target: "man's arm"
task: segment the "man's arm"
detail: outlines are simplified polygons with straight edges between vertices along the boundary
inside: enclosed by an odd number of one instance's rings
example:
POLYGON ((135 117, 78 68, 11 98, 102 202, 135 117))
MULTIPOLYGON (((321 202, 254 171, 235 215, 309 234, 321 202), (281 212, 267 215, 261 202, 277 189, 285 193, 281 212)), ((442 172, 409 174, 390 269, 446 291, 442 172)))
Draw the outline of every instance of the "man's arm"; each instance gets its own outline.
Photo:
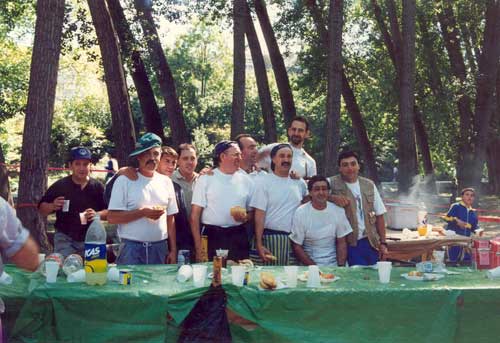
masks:
POLYGON ((38 209, 41 215, 45 216, 45 217, 54 212, 61 209, 63 207, 64 201, 64 196, 60 196, 55 198, 52 202, 41 202, 39 205, 38 209))
POLYGON ((386 233, 384 216, 383 215, 379 215, 377 216, 376 217, 376 221, 375 225, 380 238, 380 242, 379 249, 380 259, 382 260, 387 253, 388 249, 386 241, 386 233))
POLYGON ((342 237, 337 237, 336 242, 336 252, 337 262, 338 266, 345 266, 346 261, 347 257, 347 241, 346 236, 342 237))
POLYGON ((203 209, 203 207, 193 204, 192 205, 190 219, 191 230, 194 242, 196 257, 196 261, 201 261, 201 245, 200 224, 200 220, 203 209))
POLYGON ((177 263, 177 255, 176 236, 176 232, 175 219, 174 215, 167 215, 167 220, 168 242, 169 246, 170 244, 169 254, 168 254, 166 263, 169 264, 173 264, 177 263))
POLYGON ((160 218, 164 214, 165 210, 161 209, 162 210, 157 210, 145 207, 140 209, 126 211, 122 210, 108 210, 107 219, 110 224, 125 224, 145 217, 149 219, 156 220, 160 218))
POLYGON ((19 251, 13 255, 10 259, 15 265, 21 268, 31 271, 35 271, 38 267, 38 256, 39 250, 38 246, 32 238, 28 237, 26 241, 19 251))
POLYGON ((295 255, 299 260, 301 263, 307 266, 310 265, 315 265, 315 263, 308 255, 304 250, 302 246, 302 245, 296 243, 292 241, 291 240, 292 247, 294 251, 295 255))
POLYGON ((255 232, 256 248, 261 259, 265 262, 271 261, 271 259, 265 256, 273 254, 265 247, 263 245, 262 241, 264 229, 265 217, 266 212, 260 209, 255 208, 254 221, 255 219, 255 232))

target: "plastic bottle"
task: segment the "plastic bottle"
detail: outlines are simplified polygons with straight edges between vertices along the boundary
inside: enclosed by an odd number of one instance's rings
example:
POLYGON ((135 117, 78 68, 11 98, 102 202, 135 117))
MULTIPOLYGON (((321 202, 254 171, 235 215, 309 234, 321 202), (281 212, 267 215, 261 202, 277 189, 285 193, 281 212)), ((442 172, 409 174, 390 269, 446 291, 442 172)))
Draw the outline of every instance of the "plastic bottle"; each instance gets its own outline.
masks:
POLYGON ((96 215, 93 220, 88 229, 85 238, 85 269, 86 283, 90 285, 102 285, 106 283, 107 279, 107 265, 106 242, 106 232, 100 220, 99 215, 96 215))

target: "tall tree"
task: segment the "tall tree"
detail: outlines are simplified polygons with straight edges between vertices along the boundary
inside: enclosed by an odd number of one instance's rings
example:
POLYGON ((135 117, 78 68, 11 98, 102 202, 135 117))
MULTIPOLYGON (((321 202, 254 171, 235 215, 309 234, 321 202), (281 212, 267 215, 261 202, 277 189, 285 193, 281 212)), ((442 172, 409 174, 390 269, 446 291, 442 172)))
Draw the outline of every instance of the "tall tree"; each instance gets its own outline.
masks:
MULTIPOLYGON (((354 131, 364 160, 367 176, 377 184, 380 183, 378 176, 373 148, 369 139, 360 108, 358 104, 352 87, 344 69, 342 71, 342 95, 352 122, 354 131)), ((324 51, 328 51, 328 32, 326 26, 325 21, 318 8, 315 0, 308 0, 305 2, 313 20, 313 22, 319 34, 320 42, 324 51)))
POLYGON ((47 173, 50 137, 53 115, 60 53, 65 0, 46 0, 37 2, 36 9, 36 21, 27 104, 23 135, 19 189, 18 194, 18 205, 17 214, 24 226, 28 228, 31 234, 40 246, 42 251, 46 251, 50 248, 45 232, 46 222, 44 218, 39 215, 36 205, 47 188, 47 173))
POLYGON ((108 9, 105 2, 101 0, 88 0, 89 7, 92 19, 96 32, 102 59, 104 70, 105 79, 112 118, 112 128, 116 154, 119 165, 126 165, 128 160, 128 155, 134 149, 135 143, 135 132, 132 117, 127 87, 118 42, 108 9))
POLYGON ((11 204, 13 204, 9 180, 9 173, 7 168, 5 164, 5 158, 2 147, 0 144, 0 197, 4 198, 5 200, 11 204))
POLYGON ((296 116, 296 110, 293 95, 283 57, 280 51, 279 46, 272 27, 264 0, 254 0, 254 5, 270 57, 275 77, 280 98, 283 115, 286 126, 287 128, 291 123, 292 119, 296 116))
POLYGON ((329 15, 329 31, 327 69, 328 77, 328 83, 326 111, 325 145, 324 158, 324 175, 331 175, 335 173, 337 168, 337 159, 340 142, 340 121, 341 99, 342 75, 342 41, 343 19, 343 0, 330 0, 329 15))
POLYGON ((415 27, 416 5, 415 0, 408 0, 403 2, 402 15, 402 35, 401 58, 401 64, 400 68, 401 72, 400 83, 399 106, 398 145, 399 169, 399 191, 403 193, 407 193, 412 185, 413 179, 417 172, 417 163, 415 145, 414 106, 415 106, 414 92, 415 76, 415 27))
POLYGON ((182 108, 178 97, 174 78, 166 57, 160 42, 157 30, 154 21, 153 15, 152 0, 133 0, 143 32, 146 40, 151 61, 154 67, 162 95, 164 99, 166 107, 168 120, 172 137, 172 144, 176 146, 185 142, 190 142, 191 138, 187 130, 182 108))
POLYGON ((246 4, 245 23, 246 35, 252 58, 260 102, 264 125, 264 142, 266 143, 277 142, 277 137, 275 115, 271 95, 265 62, 252 18, 250 8, 246 4))
POLYGON ((246 24, 245 20, 246 6, 246 0, 233 0, 233 67, 233 96, 232 105, 231 128, 231 138, 235 138, 239 134, 244 132, 245 89, 245 69, 246 65, 245 50, 245 38, 246 24))
POLYGON ((138 49, 139 44, 132 33, 119 0, 107 0, 108 7, 112 18, 113 23, 119 38, 123 62, 127 65, 133 80, 137 93, 140 105, 145 127, 148 132, 153 132, 164 139, 164 135, 162 121, 159 109, 155 97, 146 69, 144 62, 138 49))

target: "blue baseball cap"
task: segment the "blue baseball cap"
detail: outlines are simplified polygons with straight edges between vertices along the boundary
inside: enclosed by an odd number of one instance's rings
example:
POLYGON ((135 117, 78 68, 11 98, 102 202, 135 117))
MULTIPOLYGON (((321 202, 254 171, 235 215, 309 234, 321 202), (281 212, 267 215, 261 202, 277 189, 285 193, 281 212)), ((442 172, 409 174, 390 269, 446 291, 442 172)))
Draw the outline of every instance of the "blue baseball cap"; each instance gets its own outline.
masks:
POLYGON ((90 150, 84 147, 75 147, 71 149, 70 154, 70 162, 76 160, 87 160, 91 161, 92 160, 92 156, 90 150))

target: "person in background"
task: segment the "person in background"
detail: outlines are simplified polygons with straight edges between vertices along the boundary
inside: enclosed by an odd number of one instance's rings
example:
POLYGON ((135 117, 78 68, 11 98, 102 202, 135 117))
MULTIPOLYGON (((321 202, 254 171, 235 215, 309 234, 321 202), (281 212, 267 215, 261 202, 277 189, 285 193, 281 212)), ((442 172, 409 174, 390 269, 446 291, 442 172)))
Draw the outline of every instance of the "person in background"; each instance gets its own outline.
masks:
POLYGON ((38 209, 42 216, 47 216, 55 211, 56 215, 54 242, 54 252, 62 254, 65 257, 71 254, 76 253, 83 256, 84 250, 84 241, 87 230, 97 213, 103 221, 107 216, 106 204, 103 199, 104 189, 103 185, 98 181, 90 177, 92 162, 92 157, 90 152, 87 148, 81 147, 76 147, 71 149, 70 153, 69 166, 72 174, 57 181, 48 188, 38 205, 38 209), (81 220, 80 213, 83 213, 84 221, 81 220), (66 208, 62 207, 69 203, 66 208))
POLYGON ((295 212, 292 225, 292 232, 289 237, 292 243, 296 258, 304 265, 321 265, 344 266, 347 258, 347 245, 346 236, 353 231, 346 216, 344 209, 328 201, 328 195, 330 190, 330 186, 326 178, 322 176, 316 175, 311 178, 308 183, 308 189, 311 201, 300 206, 295 212))
POLYGON ((118 170, 119 169, 118 162, 116 159, 116 155, 115 157, 114 152, 110 152, 112 153, 108 153, 108 161, 105 168, 109 172, 106 174, 105 183, 106 183, 113 177, 118 170))
POLYGON ((196 172, 198 161, 196 148, 192 145, 187 143, 179 144, 177 151, 178 157, 177 164, 178 168, 173 173, 171 177, 173 181, 181 186, 183 193, 183 198, 187 213, 188 219, 191 213, 191 204, 194 187, 200 174, 196 172))
MULTIPOLYGON (((447 214, 443 218, 447 223, 447 229, 455 231, 458 235, 469 236, 478 229, 478 218, 476 213, 472 206, 475 199, 475 189, 468 187, 470 188, 464 188, 461 192, 461 201, 452 204, 447 214)), ((448 248, 448 257, 450 262, 455 263, 462 261, 466 262, 470 262, 471 257, 469 253, 466 253, 462 247, 458 246, 453 246, 448 248)))

